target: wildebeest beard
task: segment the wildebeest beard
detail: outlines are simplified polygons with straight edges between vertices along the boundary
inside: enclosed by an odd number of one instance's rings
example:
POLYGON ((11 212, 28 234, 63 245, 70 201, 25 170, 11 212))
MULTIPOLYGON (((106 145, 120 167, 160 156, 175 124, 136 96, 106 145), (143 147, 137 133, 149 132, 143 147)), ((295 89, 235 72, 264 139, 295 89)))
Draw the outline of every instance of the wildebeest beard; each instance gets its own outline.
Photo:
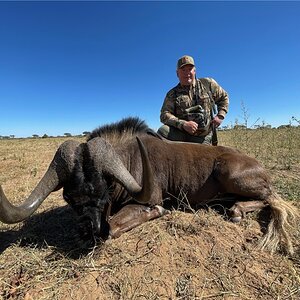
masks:
POLYGON ((74 210, 77 214, 78 218, 78 231, 82 239, 93 244, 97 242, 101 238, 105 239, 108 235, 109 228, 104 215, 105 210, 109 202, 109 190, 110 182, 107 181, 104 175, 97 170, 95 168, 92 164, 87 150, 84 143, 81 147, 82 155, 79 155, 80 159, 75 164, 74 171, 71 176, 70 180, 64 185, 63 197, 74 210))

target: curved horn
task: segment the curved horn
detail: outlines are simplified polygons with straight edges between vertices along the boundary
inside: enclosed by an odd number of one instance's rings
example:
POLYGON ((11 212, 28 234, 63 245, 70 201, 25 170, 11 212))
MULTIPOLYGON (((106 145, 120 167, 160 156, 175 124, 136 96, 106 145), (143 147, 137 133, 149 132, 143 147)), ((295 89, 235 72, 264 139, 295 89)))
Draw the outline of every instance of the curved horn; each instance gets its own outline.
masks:
POLYGON ((24 220, 34 213, 50 193, 61 188, 64 182, 69 175, 73 167, 74 157, 75 151, 79 143, 75 141, 67 141, 62 144, 57 151, 48 169, 43 177, 24 203, 19 206, 15 206, 11 204, 5 195, 1 186, 0 187, 0 221, 9 224, 20 222, 24 220))
POLYGON ((141 153, 142 163, 143 172, 142 177, 142 187, 141 191, 137 193, 134 197, 141 203, 148 203, 152 195, 154 188, 154 179, 153 172, 149 158, 146 148, 142 142, 139 138, 140 137, 136 137, 138 142, 140 153, 141 153))
POLYGON ((93 139, 88 142, 89 145, 91 158, 94 159, 95 167, 101 169, 105 172, 114 177, 128 192, 131 196, 141 203, 147 203, 150 199, 154 188, 154 184, 152 168, 149 159, 147 151, 144 145, 141 140, 137 137, 138 144, 141 155, 143 172, 142 173, 142 187, 140 186, 124 165, 119 156, 113 149, 111 145, 107 143, 105 139, 99 137, 93 139))

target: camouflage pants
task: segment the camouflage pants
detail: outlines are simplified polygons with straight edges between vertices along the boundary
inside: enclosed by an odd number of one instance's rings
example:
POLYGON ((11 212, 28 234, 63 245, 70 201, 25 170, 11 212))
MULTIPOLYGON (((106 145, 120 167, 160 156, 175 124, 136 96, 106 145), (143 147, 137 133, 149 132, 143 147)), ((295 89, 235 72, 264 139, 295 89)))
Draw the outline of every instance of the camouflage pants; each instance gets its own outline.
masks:
POLYGON ((206 136, 195 136, 191 135, 184 131, 182 131, 172 126, 164 125, 159 128, 157 132, 162 136, 170 140, 175 141, 189 142, 196 143, 212 145, 212 132, 211 130, 206 136))

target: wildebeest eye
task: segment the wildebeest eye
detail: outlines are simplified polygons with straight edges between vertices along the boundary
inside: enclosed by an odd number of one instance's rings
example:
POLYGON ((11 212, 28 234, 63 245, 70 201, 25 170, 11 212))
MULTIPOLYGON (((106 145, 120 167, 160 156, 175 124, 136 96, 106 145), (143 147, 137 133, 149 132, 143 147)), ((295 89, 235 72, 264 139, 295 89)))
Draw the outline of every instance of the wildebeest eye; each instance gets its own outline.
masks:
POLYGON ((64 193, 63 192, 63 196, 64 200, 68 202, 69 204, 70 199, 69 195, 64 193))

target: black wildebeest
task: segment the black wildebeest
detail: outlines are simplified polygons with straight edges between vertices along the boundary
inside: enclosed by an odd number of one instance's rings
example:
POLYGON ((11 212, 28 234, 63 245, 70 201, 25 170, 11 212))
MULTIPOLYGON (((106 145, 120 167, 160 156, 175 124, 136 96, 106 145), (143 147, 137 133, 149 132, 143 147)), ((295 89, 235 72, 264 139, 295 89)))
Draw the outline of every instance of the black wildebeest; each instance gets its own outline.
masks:
POLYGON ((23 204, 15 206, 10 203, 0 187, 0 220, 5 223, 19 222, 29 217, 39 206, 51 192, 63 188, 63 197, 77 213, 79 217, 79 226, 84 237, 103 236, 104 228, 110 226, 110 235, 114 237, 146 221, 164 214, 164 199, 177 196, 183 190, 192 208, 202 203, 206 203, 220 194, 230 194, 236 196, 236 202, 230 210, 232 221, 239 221, 247 212, 261 209, 267 206, 271 208, 271 219, 260 246, 274 251, 280 243, 291 253, 293 249, 288 230, 297 213, 296 209, 279 197, 272 188, 266 170, 254 159, 232 148, 220 146, 215 147, 189 143, 172 142, 157 138, 144 122, 137 118, 128 118, 116 123, 100 127, 92 132, 87 142, 67 141, 60 146, 44 176, 23 204))

